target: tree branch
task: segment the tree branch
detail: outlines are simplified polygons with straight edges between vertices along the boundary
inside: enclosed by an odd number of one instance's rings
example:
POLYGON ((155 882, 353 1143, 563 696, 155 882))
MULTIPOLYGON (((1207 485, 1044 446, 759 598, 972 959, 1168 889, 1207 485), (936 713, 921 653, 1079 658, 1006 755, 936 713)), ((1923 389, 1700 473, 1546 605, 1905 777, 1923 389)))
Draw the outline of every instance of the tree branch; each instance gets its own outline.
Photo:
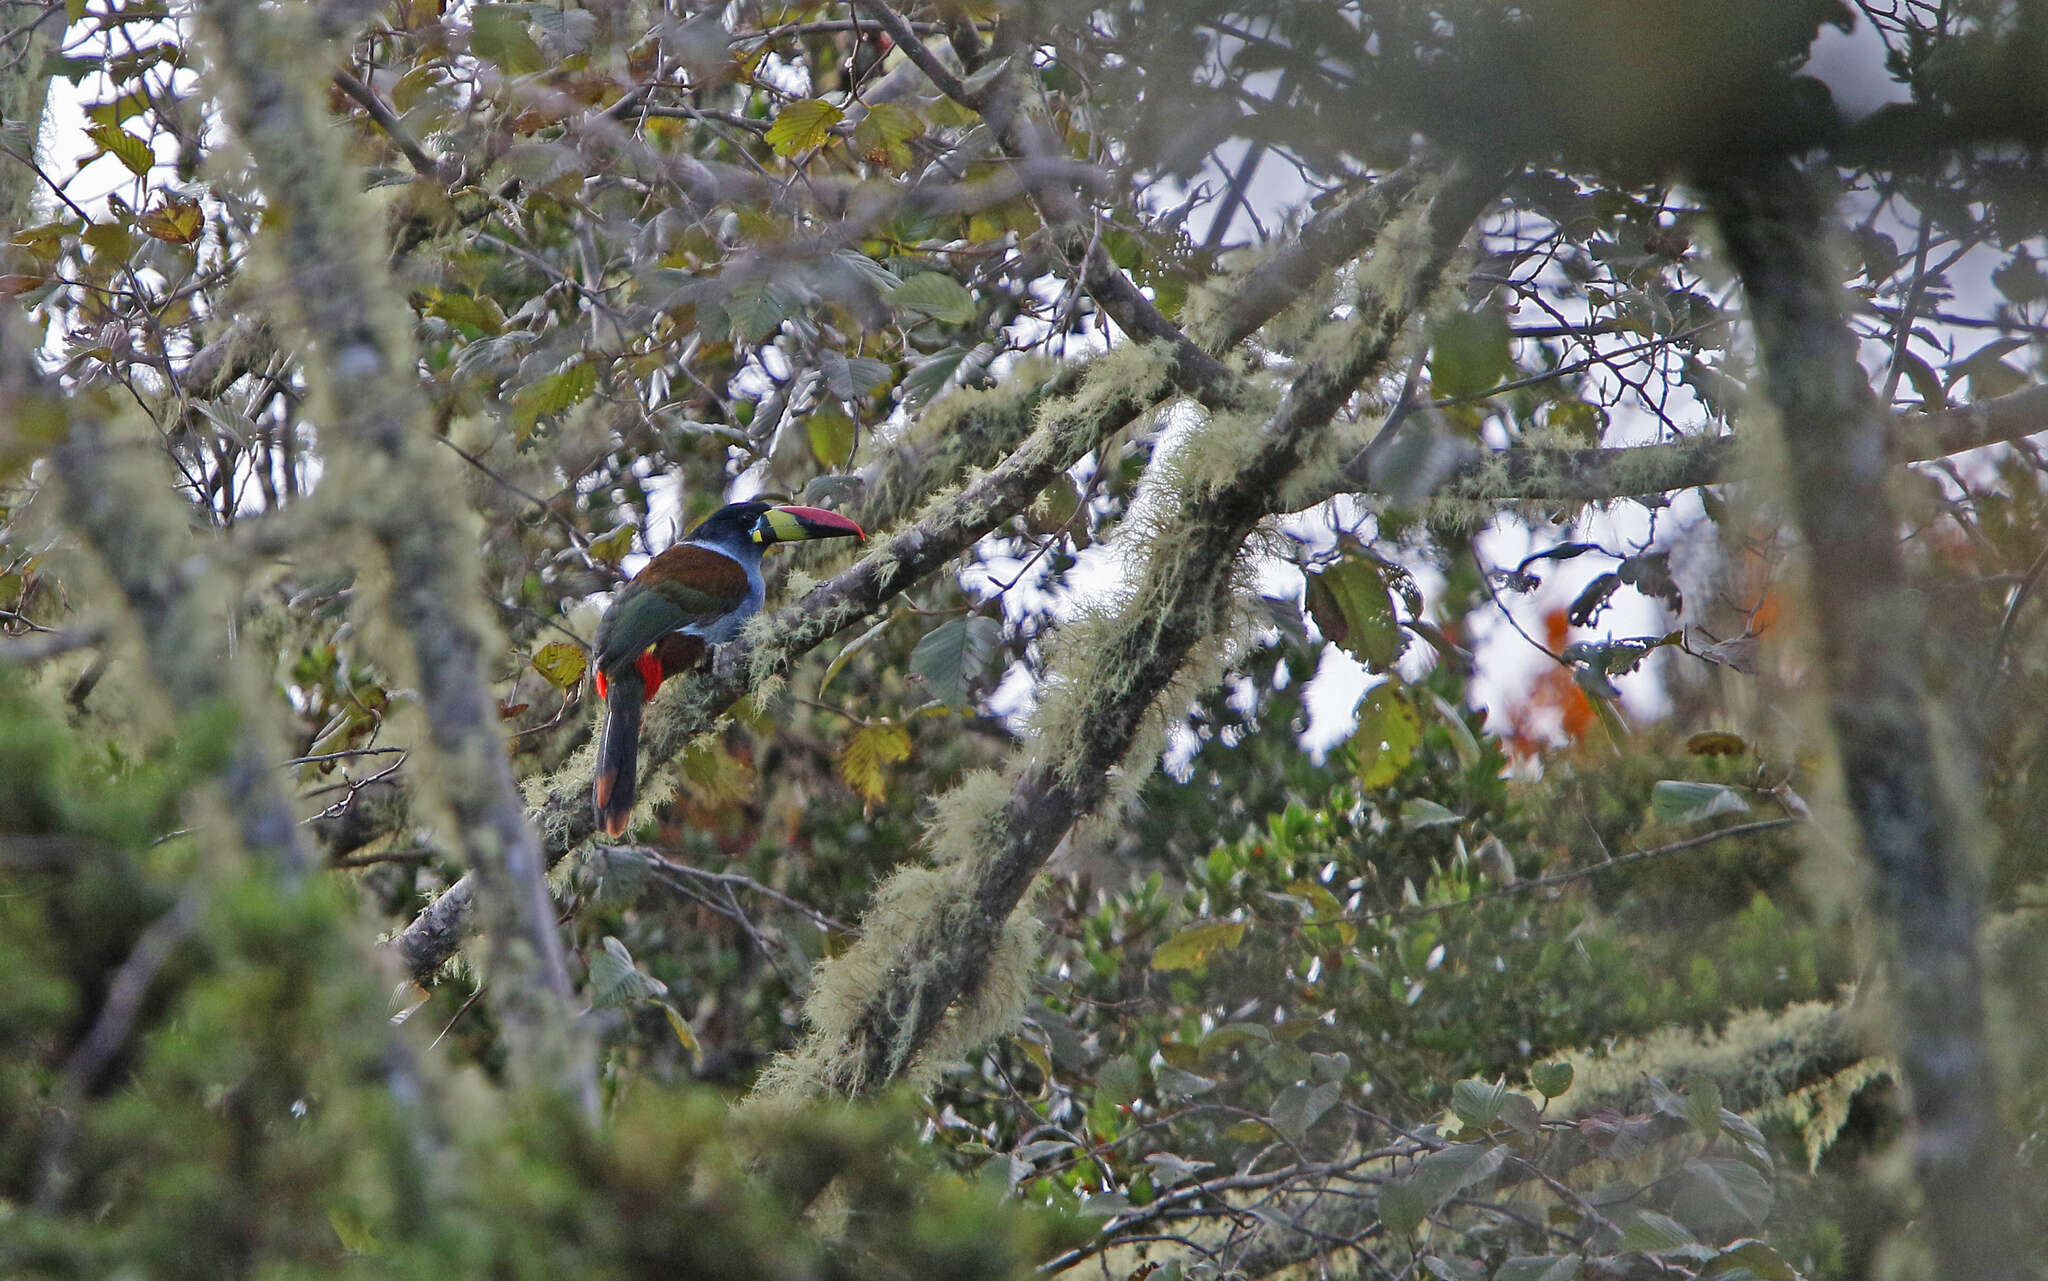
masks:
POLYGON ((474 573, 476 538, 473 518, 449 497, 461 491, 446 455, 433 447, 429 411, 418 388, 409 322, 384 265, 361 230, 377 223, 312 91, 325 80, 313 70, 329 64, 309 13, 209 0, 198 9, 212 45, 212 66, 232 125, 254 158, 278 230, 270 240, 286 295, 310 343, 306 369, 332 462, 325 482, 371 533, 387 558, 392 585, 385 606, 410 642, 432 754, 432 770, 488 915, 492 1000, 507 1028, 515 1069, 531 1083, 565 1094, 594 1118, 598 1101, 593 1055, 569 1008, 570 985, 537 835, 529 825, 499 732, 496 704, 486 680, 485 656, 499 649, 474 573))
MULTIPOLYGON (((221 663, 218 653, 232 608, 226 594, 209 582, 186 512, 146 462, 155 455, 138 441, 116 443, 103 423, 88 416, 90 401, 75 398, 36 367, 34 345, 12 324, 0 338, 0 421, 65 423, 64 443, 51 454, 64 522, 94 552, 124 598, 143 638, 142 650, 156 680, 181 716, 228 708, 238 719, 220 782, 244 849, 272 864, 287 882, 297 882, 311 858, 273 768, 281 752, 252 692, 241 689, 236 666, 221 663)), ((94 628, 58 637, 92 639, 94 628)))
MULTIPOLYGON (((1748 479, 1756 475, 1731 434, 1646 445, 1568 449, 1523 447, 1489 450, 1465 446, 1435 495, 1449 499, 1512 500, 1583 503, 1644 496, 1748 479)), ((1894 464, 1927 461, 2048 431, 2048 387, 2035 387, 1970 405, 1923 413, 1894 414, 1889 417, 1886 454, 1894 464)), ((1341 481, 1309 489, 1299 505, 1307 508, 1340 492, 1366 491, 1370 486, 1363 452, 1344 467, 1341 481)))
POLYGON ((916 1069, 950 1017, 961 1048, 1011 1015, 1007 1008, 970 1011, 998 964, 998 949, 1031 882, 1061 838, 1109 796, 1112 772, 1132 754, 1155 704, 1195 650, 1227 626, 1242 546, 1319 434, 1364 380, 1381 370, 1412 313, 1434 289, 1472 222, 1499 189, 1499 176, 1460 167, 1426 203, 1413 237, 1393 237, 1359 291, 1346 345, 1297 375, 1274 414, 1249 443, 1196 440, 1190 454, 1214 447, 1232 454, 1212 483, 1186 481, 1178 512, 1150 541, 1145 571, 1122 605, 1094 623, 1054 672, 1035 742, 1020 752, 1005 797, 961 795, 945 800, 931 842, 946 862, 898 874, 863 921, 864 937, 853 951, 829 965, 808 1008, 814 1030, 800 1049, 771 1066, 757 1093, 799 1097, 822 1089, 856 1095, 878 1090, 916 1069))
POLYGON ((1876 900, 1889 940, 1899 1028, 1898 1060, 1911 1101, 1914 1162, 1940 1273, 1949 1277, 2016 1281, 2030 1273, 2006 1192, 2012 1153, 2003 1136, 1984 1024, 1978 897, 1961 834, 1942 791, 1923 678, 1925 629, 1898 550, 1898 521, 1885 492, 1889 458, 1886 418, 1872 394, 1843 314, 1841 285, 1824 252, 1833 229, 1816 184, 1786 161, 1773 159, 1706 174, 1702 184, 1747 295, 1768 393, 1784 427, 1792 502, 1811 557, 1810 587, 1827 686, 1827 705, 1851 809, 1875 873, 1876 900))
MULTIPOLYGON (((759 644, 744 639, 722 650, 715 668, 670 681, 650 712, 642 744, 643 771, 649 777, 763 679, 788 672, 810 650, 970 549, 981 538, 1028 506, 1042 488, 1175 389, 1165 372, 1145 363, 1133 368, 1128 352, 1065 368, 1043 383, 1000 398, 974 392, 968 413, 945 401, 926 414, 947 424, 930 450, 901 450, 907 463, 888 462, 874 470, 861 516, 873 528, 892 520, 919 494, 965 470, 1002 458, 988 472, 850 568, 774 614, 759 644)), ((1279 272, 1298 279, 1318 262, 1326 272, 1366 250, 1434 166, 1420 161, 1310 223, 1302 234, 1314 251, 1284 254, 1247 274, 1248 291, 1260 303, 1233 309, 1228 319, 1209 326, 1219 351, 1241 342, 1289 301, 1290 294, 1271 285, 1279 272)), ((459 948, 474 899, 474 885, 464 876, 427 907, 392 941, 417 979, 426 982, 459 948)), ((531 817, 544 835, 546 860, 552 865, 594 834, 587 766, 558 771, 531 817)), ((362 824, 343 819, 349 840, 363 844, 362 824)), ((394 815, 406 813, 401 797, 385 807, 394 815)))

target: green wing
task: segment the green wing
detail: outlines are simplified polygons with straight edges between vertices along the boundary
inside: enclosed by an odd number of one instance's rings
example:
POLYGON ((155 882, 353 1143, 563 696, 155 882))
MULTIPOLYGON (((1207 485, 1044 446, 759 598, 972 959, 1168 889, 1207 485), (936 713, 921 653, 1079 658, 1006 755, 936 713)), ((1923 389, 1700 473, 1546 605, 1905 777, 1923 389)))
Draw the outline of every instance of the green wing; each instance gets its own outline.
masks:
POLYGON ((733 558, 704 547, 682 544, 661 553, 635 576, 599 621, 596 638, 596 661, 603 671, 631 662, 665 635, 699 624, 707 624, 745 605, 750 588, 745 570, 733 558))

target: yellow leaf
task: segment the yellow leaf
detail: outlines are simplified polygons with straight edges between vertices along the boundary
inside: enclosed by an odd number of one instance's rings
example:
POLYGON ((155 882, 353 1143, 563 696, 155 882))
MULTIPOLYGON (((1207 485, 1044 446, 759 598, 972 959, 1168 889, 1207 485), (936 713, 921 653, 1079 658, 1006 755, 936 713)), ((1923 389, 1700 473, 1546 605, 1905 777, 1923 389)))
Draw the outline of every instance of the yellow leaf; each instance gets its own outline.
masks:
POLYGON ((1356 773, 1361 785, 1369 790, 1385 787, 1397 779, 1410 763, 1422 737, 1420 714, 1389 684, 1381 684, 1370 693, 1361 707, 1358 726, 1350 741, 1356 773))
POLYGON ((1040 1072, 1041 1079, 1038 1098, 1049 1097, 1054 1081, 1054 1071, 1048 1045, 1042 1032, 1034 1036, 1027 1032, 1014 1038, 1014 1042, 1040 1072))
POLYGON ((1192 926, 1180 932, 1160 945, 1153 954, 1151 966, 1154 970, 1192 969, 1205 964, 1214 954, 1237 947, 1242 941, 1247 928, 1245 922, 1212 922, 1192 926))
POLYGON ((615 565, 631 550, 639 526, 627 522, 586 543, 586 550, 592 559, 607 565, 615 565))
POLYGON ((575 686, 582 680, 588 665, 587 656, 580 647, 556 640, 543 646, 532 655, 531 663, 535 670, 557 689, 567 690, 575 686))
POLYGON ((664 1001, 659 1003, 675 1036, 691 1057, 693 1065, 701 1060, 701 1046, 687 1023, 673 1006, 664 1001))
POLYGON ((500 309, 489 299, 462 293, 440 293, 426 307, 426 313, 478 331, 486 335, 496 335, 502 331, 504 318, 500 309))
POLYGON ((199 239, 203 229, 203 218, 199 202, 171 195, 160 205, 139 215, 137 224, 145 233, 157 239, 179 244, 189 244, 199 239))
POLYGON ((808 99, 789 104, 782 109, 765 135, 766 140, 778 156, 791 157, 821 145, 829 138, 832 128, 843 120, 844 112, 840 108, 820 99, 808 99))
POLYGON ((911 740, 906 728, 893 722, 860 726, 847 741, 840 755, 840 774, 869 807, 879 803, 886 797, 886 768, 891 764, 907 759, 911 753, 911 740))
POLYGON ((87 129, 87 137, 100 147, 92 158, 105 154, 112 154, 133 173, 139 176, 146 174, 155 163, 155 157, 147 141, 110 124, 100 124, 87 129))
POLYGON ((835 403, 828 403, 815 410, 806 422, 807 437, 814 457, 825 467, 840 468, 847 464, 856 439, 856 423, 835 403))

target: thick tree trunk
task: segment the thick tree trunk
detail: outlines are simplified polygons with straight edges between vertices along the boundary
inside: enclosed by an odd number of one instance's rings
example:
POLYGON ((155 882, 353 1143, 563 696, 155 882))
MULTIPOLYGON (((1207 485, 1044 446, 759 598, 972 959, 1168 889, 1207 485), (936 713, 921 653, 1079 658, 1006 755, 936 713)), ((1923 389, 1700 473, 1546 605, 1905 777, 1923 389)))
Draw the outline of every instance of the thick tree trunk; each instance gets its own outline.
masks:
POLYGON ((572 993, 538 833, 529 822, 507 756, 487 675, 487 656, 500 648, 475 576, 475 518, 450 497, 461 491, 433 442, 408 317, 368 230, 377 222, 315 93, 328 82, 329 43, 361 6, 339 3, 316 13, 210 0, 197 9, 210 46, 209 75, 230 123, 251 154, 277 227, 265 236, 300 334, 308 343, 306 368, 336 508, 350 512, 382 549, 391 582, 382 606, 408 639, 432 752, 429 773, 479 890, 487 927, 490 1000, 507 1030, 515 1070, 525 1081, 570 1100, 594 1119, 599 1096, 590 1036, 571 1010, 572 993))
POLYGON ((2005 1190, 2011 1152, 2003 1138, 1986 1039, 1978 941, 1979 899, 1956 822, 1940 787, 1923 676, 1922 599, 1909 588, 1898 549, 1898 521, 1887 498, 1887 416, 1870 389, 1843 314, 1841 283, 1826 254, 1832 223, 1815 183, 1788 162, 1775 160, 1711 174, 1702 182, 1746 291, 1770 399, 1782 417, 1793 505, 1810 556, 1811 598, 1827 687, 1827 705, 1850 807, 1873 868, 1877 911, 1887 933, 1897 1014, 1896 1052, 1912 1106, 1914 1163, 1941 1276, 2001 1281, 2027 1274, 2005 1190))
MULTIPOLYGON (((37 156, 40 127, 47 98, 50 77, 45 68, 47 55, 57 48, 65 27, 65 5, 57 3, 47 6, 40 22, 24 16, 26 10, 10 6, 0 10, 0 20, 9 29, 25 26, 0 53, 0 144, 33 161, 37 156)), ((11 230, 29 223, 38 178, 33 169, 13 158, 0 155, 0 228, 11 230)))

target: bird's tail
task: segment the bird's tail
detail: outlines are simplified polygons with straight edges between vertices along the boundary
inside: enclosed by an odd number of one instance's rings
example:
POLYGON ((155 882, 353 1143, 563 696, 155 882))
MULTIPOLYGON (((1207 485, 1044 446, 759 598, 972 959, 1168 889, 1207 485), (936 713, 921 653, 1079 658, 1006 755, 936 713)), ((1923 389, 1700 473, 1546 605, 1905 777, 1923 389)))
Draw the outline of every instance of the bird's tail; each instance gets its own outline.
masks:
POLYGON ((595 769, 593 795, 597 824, 607 835, 615 838, 624 834, 635 800, 639 732, 645 695, 645 681, 637 671, 629 668, 608 680, 605 723, 601 731, 595 769))

